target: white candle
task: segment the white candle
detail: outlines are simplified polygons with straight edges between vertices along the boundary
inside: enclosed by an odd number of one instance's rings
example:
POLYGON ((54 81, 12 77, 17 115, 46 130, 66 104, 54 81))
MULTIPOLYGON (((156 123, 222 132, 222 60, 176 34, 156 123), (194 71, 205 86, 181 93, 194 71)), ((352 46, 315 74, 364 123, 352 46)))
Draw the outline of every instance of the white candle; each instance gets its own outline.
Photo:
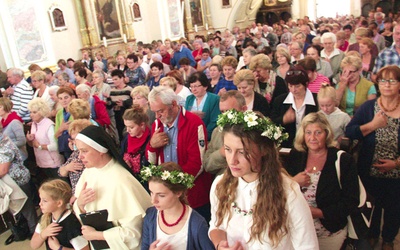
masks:
POLYGON ((205 28, 206 26, 206 30, 208 30, 208 24, 207 22, 205 28))
POLYGON ((106 37, 103 37, 103 43, 106 48, 107 46, 107 42, 106 37))
POLYGON ((127 43, 127 39, 126 34, 123 34, 123 39, 124 43, 127 43))
POLYGON ((195 32, 198 32, 198 29, 196 24, 194 27, 195 28, 195 32))

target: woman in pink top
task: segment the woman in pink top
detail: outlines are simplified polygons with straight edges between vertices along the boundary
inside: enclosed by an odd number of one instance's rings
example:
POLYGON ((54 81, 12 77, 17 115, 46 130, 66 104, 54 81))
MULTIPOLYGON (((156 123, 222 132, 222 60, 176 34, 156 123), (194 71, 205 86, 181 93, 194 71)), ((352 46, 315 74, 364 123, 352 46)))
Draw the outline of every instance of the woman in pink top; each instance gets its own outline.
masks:
POLYGON ((330 84, 330 83, 329 79, 325 76, 317 72, 316 68, 316 64, 315 60, 310 57, 307 57, 297 62, 299 63, 298 64, 304 68, 307 71, 309 79, 308 89, 313 93, 318 93, 323 83, 325 83, 330 84))

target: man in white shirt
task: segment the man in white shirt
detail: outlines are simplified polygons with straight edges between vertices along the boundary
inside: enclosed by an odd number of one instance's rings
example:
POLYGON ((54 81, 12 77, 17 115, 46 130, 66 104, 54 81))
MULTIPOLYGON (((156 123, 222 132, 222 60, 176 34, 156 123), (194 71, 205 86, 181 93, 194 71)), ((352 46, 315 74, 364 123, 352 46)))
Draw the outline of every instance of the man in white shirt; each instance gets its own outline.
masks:
POLYGON ((33 96, 33 90, 29 83, 24 80, 24 74, 22 70, 17 68, 12 68, 7 71, 7 77, 8 81, 12 86, 8 87, 3 93, 4 96, 9 97, 12 102, 13 102, 13 106, 12 111, 14 111, 21 117, 24 122, 28 122, 31 120, 30 115, 28 108, 28 103, 32 100, 33 96))

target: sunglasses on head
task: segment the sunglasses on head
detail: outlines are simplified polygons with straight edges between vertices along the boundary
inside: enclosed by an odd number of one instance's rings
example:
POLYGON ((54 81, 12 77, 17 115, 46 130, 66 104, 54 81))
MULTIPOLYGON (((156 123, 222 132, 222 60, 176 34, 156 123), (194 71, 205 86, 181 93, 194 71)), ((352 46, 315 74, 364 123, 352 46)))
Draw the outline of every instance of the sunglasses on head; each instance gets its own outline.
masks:
POLYGON ((303 72, 299 70, 292 70, 294 71, 289 71, 285 74, 288 76, 292 76, 293 75, 298 76, 303 74, 303 72))

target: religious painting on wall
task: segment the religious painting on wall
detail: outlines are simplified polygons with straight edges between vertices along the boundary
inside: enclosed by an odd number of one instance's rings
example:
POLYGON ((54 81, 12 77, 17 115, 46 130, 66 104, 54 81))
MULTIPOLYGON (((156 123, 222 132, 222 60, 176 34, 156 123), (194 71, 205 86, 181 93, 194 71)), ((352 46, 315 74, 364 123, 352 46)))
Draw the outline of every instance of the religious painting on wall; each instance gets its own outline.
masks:
POLYGON ((169 35, 168 37, 172 40, 176 40, 184 36, 183 27, 183 18, 181 9, 180 0, 167 0, 167 4, 168 14, 167 16, 169 25, 168 29, 169 31, 169 35))
POLYGON ((192 21, 192 25, 203 26, 204 26, 203 19, 203 13, 201 0, 190 0, 190 9, 192 21))
POLYGON ((98 32, 100 39, 107 38, 105 39, 121 38, 121 30, 119 17, 118 0, 94 0, 94 5, 96 12, 96 17, 98 28, 98 32))
POLYGON ((50 18, 52 25, 54 31, 59 31, 66 30, 67 28, 63 10, 58 6, 56 5, 54 5, 50 7, 49 12, 50 18))
POLYGON ((142 20, 140 8, 139 4, 136 1, 131 4, 131 10, 133 18, 134 21, 138 21, 142 20))
POLYGON ((231 6, 231 0, 222 0, 222 8, 230 8, 231 6))
MULTIPOLYGON (((17 66, 26 67, 31 64, 44 61, 48 59, 48 57, 43 37, 42 37, 37 14, 35 8, 35 1, 13 0, 9 0, 5 2, 7 5, 9 17, 6 19, 11 21, 6 27, 12 36, 13 41, 12 43, 16 46, 12 50, 15 55, 13 63, 17 66)), ((1 16, 2 19, 7 17, 1 16)))

